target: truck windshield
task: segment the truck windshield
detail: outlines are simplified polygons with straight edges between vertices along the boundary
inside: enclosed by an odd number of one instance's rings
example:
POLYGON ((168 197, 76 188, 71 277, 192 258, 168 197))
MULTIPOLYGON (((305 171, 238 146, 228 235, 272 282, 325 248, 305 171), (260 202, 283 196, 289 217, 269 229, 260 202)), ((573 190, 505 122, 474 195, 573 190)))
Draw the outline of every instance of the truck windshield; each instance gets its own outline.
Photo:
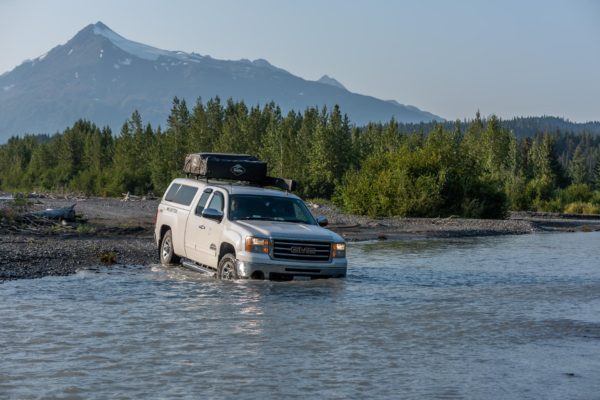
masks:
POLYGON ((230 195, 229 214, 229 220, 265 220, 309 224, 313 225, 317 223, 303 202, 298 199, 286 197, 255 195, 240 195, 230 195))

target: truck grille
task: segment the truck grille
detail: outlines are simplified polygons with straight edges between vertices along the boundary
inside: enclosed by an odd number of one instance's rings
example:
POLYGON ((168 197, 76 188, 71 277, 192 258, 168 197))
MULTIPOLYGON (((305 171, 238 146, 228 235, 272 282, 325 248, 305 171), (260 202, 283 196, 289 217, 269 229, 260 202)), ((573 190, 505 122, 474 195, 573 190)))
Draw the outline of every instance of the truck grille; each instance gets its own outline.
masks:
POLYGON ((275 259, 279 259, 301 261, 325 262, 330 261, 331 243, 327 242, 301 241, 289 240, 274 239, 272 257, 275 259))

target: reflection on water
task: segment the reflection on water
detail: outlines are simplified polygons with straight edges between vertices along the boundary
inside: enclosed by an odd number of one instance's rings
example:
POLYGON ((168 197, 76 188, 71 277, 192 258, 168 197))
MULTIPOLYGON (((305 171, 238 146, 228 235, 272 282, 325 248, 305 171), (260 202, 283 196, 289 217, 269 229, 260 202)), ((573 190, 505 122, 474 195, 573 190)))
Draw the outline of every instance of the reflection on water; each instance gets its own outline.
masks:
POLYGON ((487 241, 493 241, 493 238, 486 237, 482 238, 472 238, 428 239, 416 238, 401 240, 367 242, 359 244, 363 253, 375 253, 400 251, 404 254, 418 254, 422 255, 422 252, 443 252, 450 248, 462 247, 463 248, 472 248, 487 241))
POLYGON ((348 279, 289 282, 221 282, 181 268, 165 268, 159 265, 92 268, 72 276, 0 283, 0 398, 173 398, 557 398, 597 398, 600 391, 600 269, 596 259, 600 232, 487 238, 413 240, 353 244, 349 246, 350 267, 348 279))

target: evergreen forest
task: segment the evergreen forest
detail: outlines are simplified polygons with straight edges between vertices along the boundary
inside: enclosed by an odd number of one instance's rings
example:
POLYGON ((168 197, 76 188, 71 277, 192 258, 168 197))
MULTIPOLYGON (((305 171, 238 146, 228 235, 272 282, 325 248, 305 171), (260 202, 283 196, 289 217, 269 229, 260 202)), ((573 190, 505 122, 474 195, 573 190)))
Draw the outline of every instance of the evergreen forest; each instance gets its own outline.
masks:
POLYGON ((298 195, 307 198, 329 199, 349 213, 373 216, 401 216, 434 217, 455 215, 478 218, 502 218, 508 210, 528 210, 576 213, 600 213, 600 136, 584 129, 577 131, 544 128, 533 119, 503 121, 494 116, 483 118, 478 113, 471 121, 437 124, 400 124, 393 119, 384 124, 374 123, 361 127, 353 126, 337 105, 331 109, 312 107, 300 112, 283 113, 275 103, 249 107, 242 101, 228 100, 224 103, 217 97, 203 103, 199 98, 191 108, 183 99, 174 98, 165 129, 144 124, 142 116, 135 110, 116 135, 107 127, 100 127, 89 121, 79 120, 62 132, 51 135, 26 135, 12 138, 0 147, 0 191, 74 192, 100 196, 120 196, 124 193, 161 195, 174 177, 180 177, 185 155, 194 152, 219 152, 252 154, 268 162, 270 175, 298 180, 298 195), (525 126, 522 134, 514 134, 517 124, 525 126))

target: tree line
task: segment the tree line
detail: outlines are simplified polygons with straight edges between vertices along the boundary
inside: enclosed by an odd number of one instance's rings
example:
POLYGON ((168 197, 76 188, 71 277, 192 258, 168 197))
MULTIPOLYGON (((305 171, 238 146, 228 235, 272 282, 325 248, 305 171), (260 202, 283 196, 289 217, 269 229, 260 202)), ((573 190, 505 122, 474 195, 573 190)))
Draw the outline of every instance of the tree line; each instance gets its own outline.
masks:
POLYGON ((585 133, 539 132, 533 137, 518 138, 495 116, 483 120, 478 113, 469 123, 457 121, 453 124, 403 125, 393 119, 384 124, 372 123, 363 127, 353 126, 337 105, 331 109, 312 107, 300 112, 291 111, 284 114, 275 103, 249 107, 242 101, 227 100, 224 104, 217 96, 204 103, 199 98, 190 109, 185 100, 175 98, 164 129, 143 123, 142 117, 136 110, 124 123, 118 135, 114 135, 108 127, 99 127, 90 121, 80 120, 62 132, 51 136, 45 135, 14 137, 0 147, 0 190, 68 191, 103 196, 119 196, 123 193, 144 194, 152 192, 160 196, 173 178, 180 176, 185 155, 192 152, 224 152, 253 154, 268 162, 270 175, 298 180, 298 194, 306 198, 329 198, 349 212, 369 215, 502 217, 508 209, 583 212, 597 212, 600 205, 600 137, 585 133))
MULTIPOLYGON (((581 134, 596 136, 600 135, 600 121, 591 121, 583 123, 577 123, 557 117, 547 116, 539 117, 516 117, 509 119, 504 119, 500 120, 501 127, 508 129, 519 139, 527 137, 533 137, 542 132, 553 133, 560 132, 578 135, 581 134)), ((471 121, 466 120, 459 121, 431 122, 409 123, 399 123, 399 130, 404 133, 418 132, 425 133, 431 131, 435 125, 441 124, 446 129, 453 129, 458 123, 463 131, 467 129, 471 121)))

